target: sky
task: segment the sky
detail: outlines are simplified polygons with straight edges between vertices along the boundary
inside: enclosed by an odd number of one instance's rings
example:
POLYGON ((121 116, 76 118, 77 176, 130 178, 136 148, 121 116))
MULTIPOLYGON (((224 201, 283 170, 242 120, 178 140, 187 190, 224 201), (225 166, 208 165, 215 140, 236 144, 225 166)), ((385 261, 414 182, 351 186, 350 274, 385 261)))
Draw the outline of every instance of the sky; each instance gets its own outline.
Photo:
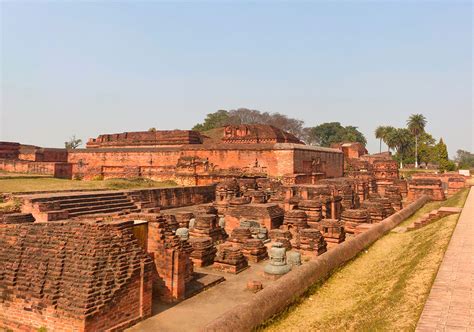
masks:
POLYGON ((41 1, 31 2, 2 0, 0 4, 1 61, 0 74, 0 140, 51 147, 62 147, 72 134, 84 140, 105 133, 145 130, 151 127, 159 129, 188 129, 205 118, 206 114, 221 109, 247 108, 280 113, 303 120, 307 127, 334 121, 358 127, 367 137, 369 152, 378 152, 379 144, 373 133, 378 125, 404 126, 410 114, 421 113, 429 120, 426 129, 436 138, 443 137, 452 157, 457 149, 474 151, 473 115, 472 24, 473 7, 471 1, 313 1, 301 2, 251 1, 172 2, 136 1, 41 1))

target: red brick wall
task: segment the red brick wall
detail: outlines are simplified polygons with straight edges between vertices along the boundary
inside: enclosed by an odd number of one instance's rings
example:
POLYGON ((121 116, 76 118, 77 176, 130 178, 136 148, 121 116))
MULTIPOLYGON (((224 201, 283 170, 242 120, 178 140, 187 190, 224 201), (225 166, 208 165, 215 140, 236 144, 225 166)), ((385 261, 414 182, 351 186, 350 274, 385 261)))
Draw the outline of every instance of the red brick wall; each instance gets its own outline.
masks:
POLYGON ((13 302, 10 302, 8 308, 4 310, 0 308, 0 328, 11 329, 15 331, 32 331, 36 332, 39 328, 44 327, 49 331, 67 332, 74 331, 102 331, 113 328, 125 328, 134 324, 139 320, 151 316, 152 310, 152 283, 151 270, 145 272, 143 276, 137 274, 126 287, 124 287, 113 302, 106 305, 100 313, 84 320, 72 317, 65 313, 61 313, 50 307, 40 310, 32 308, 28 300, 20 299, 16 298, 13 302))
MULTIPOLYGON (((176 180, 176 166, 180 157, 194 157, 207 160, 213 171, 218 176, 219 172, 234 169, 257 171, 273 177, 280 177, 287 174, 300 173, 307 173, 312 171, 311 167, 313 160, 318 160, 323 171, 330 177, 339 177, 343 175, 343 154, 339 152, 323 151, 301 148, 294 149, 291 145, 287 147, 269 145, 262 147, 258 145, 252 148, 231 147, 227 148, 199 148, 193 147, 150 149, 95 149, 70 151, 68 161, 73 164, 73 174, 84 179, 92 179, 98 176, 106 178, 126 177, 130 178, 137 177, 145 177, 157 180, 176 180)), ((190 184, 199 183, 197 179, 193 179, 191 174, 182 177, 183 183, 190 184)), ((203 172, 197 171, 197 176, 203 172)), ((211 181, 204 181, 203 184, 211 181)))
POLYGON ((10 172, 27 173, 43 175, 49 175, 62 178, 72 178, 72 165, 66 163, 44 162, 34 162, 32 161, 20 160, 0 159, 0 170, 10 172))
POLYGON ((14 159, 18 159, 19 154, 20 144, 15 142, 0 142, 0 158, 14 159))
POLYGON ((85 332, 85 324, 84 320, 65 316, 66 315, 58 315, 57 311, 50 307, 44 309, 40 312, 32 309, 26 310, 24 309, 29 307, 28 301, 23 299, 15 299, 15 301, 9 303, 8 308, 0 308, 0 329, 2 328, 7 331, 10 329, 14 331, 25 331, 37 332, 39 328, 43 327, 50 331, 65 332, 74 331, 85 332))
POLYGON ((132 279, 116 298, 113 302, 106 305, 102 311, 98 314, 86 319, 85 326, 85 331, 102 331, 110 329, 120 329, 128 327, 140 320, 151 316, 152 312, 152 269, 147 270, 143 269, 143 273, 135 275, 132 279))
POLYGON ((290 155, 277 155, 273 149, 257 149, 253 150, 249 149, 241 149, 227 150, 223 149, 215 150, 201 149, 203 150, 183 150, 183 156, 195 156, 201 158, 208 158, 210 163, 214 164, 220 169, 254 167, 256 160, 259 166, 269 174, 273 176, 283 175, 285 171, 291 172, 292 162, 290 155))
POLYGON ((68 161, 74 164, 73 171, 74 176, 84 177, 84 179, 92 179, 97 176, 102 176, 106 178, 128 177, 129 178, 144 176, 148 178, 159 180, 166 180, 171 178, 174 173, 174 168, 178 161, 180 155, 180 151, 176 149, 151 150, 143 149, 126 149, 112 150, 98 149, 82 150, 70 151, 68 161))
POLYGON ((94 223, 77 223, 70 221, 63 223, 41 223, 0 225, 0 266, 6 267, 0 280, 0 326, 17 330, 34 331, 43 326, 49 331, 99 331, 128 326, 140 319, 151 315, 153 265, 150 259, 138 245, 129 228, 130 222, 98 225, 94 223))
POLYGON ((310 150, 296 149, 294 156, 294 173, 307 173, 308 169, 308 162, 310 162, 314 159, 317 164, 319 159, 319 165, 315 165, 315 167, 326 173, 326 177, 342 177, 344 170, 344 158, 342 152, 334 152, 324 151, 310 150))

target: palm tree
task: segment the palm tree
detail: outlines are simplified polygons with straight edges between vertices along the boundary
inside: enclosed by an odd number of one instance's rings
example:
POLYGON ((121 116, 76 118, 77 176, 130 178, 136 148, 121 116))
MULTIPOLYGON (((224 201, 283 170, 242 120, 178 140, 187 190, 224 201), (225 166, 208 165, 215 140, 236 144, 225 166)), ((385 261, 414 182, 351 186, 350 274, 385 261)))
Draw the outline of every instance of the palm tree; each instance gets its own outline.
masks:
POLYGON ((379 153, 381 153, 382 140, 386 134, 386 127, 384 126, 378 126, 375 131, 375 137, 380 140, 379 147, 379 153))
POLYGON ((385 126, 384 129, 384 135, 382 138, 382 139, 387 146, 389 153, 391 149, 395 149, 396 147, 396 145, 392 145, 393 141, 389 139, 393 136, 393 134, 396 130, 397 129, 391 126, 385 126))
POLYGON ((403 128, 394 128, 390 130, 387 136, 387 144, 389 148, 393 148, 397 150, 397 153, 400 160, 400 168, 403 168, 403 159, 405 158, 406 152, 408 148, 410 140, 409 139, 410 133, 407 129, 403 128))
POLYGON ((418 136, 423 133, 427 122, 426 118, 421 114, 412 114, 407 121, 407 125, 408 129, 415 137, 415 168, 418 168, 418 136))

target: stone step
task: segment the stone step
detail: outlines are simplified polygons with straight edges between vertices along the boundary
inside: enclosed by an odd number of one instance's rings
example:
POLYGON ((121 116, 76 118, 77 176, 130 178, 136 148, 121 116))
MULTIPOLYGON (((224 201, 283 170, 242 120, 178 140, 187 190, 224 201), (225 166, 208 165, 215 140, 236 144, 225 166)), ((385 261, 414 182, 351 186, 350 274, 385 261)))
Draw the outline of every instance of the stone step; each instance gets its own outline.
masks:
POLYGON ((116 198, 112 200, 98 200, 82 202, 70 203, 60 203, 60 208, 63 209, 70 210, 76 208, 86 207, 91 206, 99 206, 112 204, 125 203, 132 203, 128 198, 124 197, 119 197, 121 198, 116 198))
POLYGON ((86 215, 102 214, 106 213, 106 214, 110 213, 114 213, 119 212, 117 213, 128 212, 130 213, 135 212, 139 212, 139 209, 134 206, 132 206, 128 208, 118 207, 112 207, 114 208, 108 207, 93 210, 70 213, 69 212, 69 217, 71 218, 86 215))
POLYGON ((96 198, 108 196, 122 196, 126 194, 123 192, 105 192, 103 193, 95 193, 81 194, 59 195, 55 195, 57 196, 52 195, 47 197, 31 197, 30 200, 33 203, 45 202, 62 201, 77 199, 92 198, 96 198))
POLYGON ((123 199, 128 199, 127 195, 121 194, 123 195, 112 195, 96 197, 78 198, 59 199, 54 201, 48 202, 49 203, 58 203, 62 205, 64 204, 85 203, 100 201, 106 201, 125 198, 123 199))
POLYGON ((86 206, 77 207, 73 208, 65 209, 69 212, 70 216, 72 214, 90 211, 99 209, 104 208, 104 209, 109 208, 120 208, 124 209, 129 208, 138 208, 130 201, 126 201, 124 202, 119 202, 111 204, 90 204, 86 206))

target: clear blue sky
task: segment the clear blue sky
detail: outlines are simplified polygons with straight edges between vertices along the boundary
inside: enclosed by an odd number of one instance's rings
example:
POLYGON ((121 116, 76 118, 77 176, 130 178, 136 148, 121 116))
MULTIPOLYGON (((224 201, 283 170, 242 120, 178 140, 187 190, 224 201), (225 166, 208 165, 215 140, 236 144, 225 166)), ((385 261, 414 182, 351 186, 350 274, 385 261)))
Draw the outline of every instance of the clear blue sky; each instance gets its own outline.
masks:
POLYGON ((404 126, 409 114, 422 112, 428 119, 427 130, 438 138, 442 136, 447 142, 451 156, 458 148, 473 150, 472 68, 472 4, 467 1, 400 1, 389 2, 252 2, 199 2, 177 3, 153 2, 1 2, 1 85, 0 140, 16 141, 44 146, 59 147, 73 134, 85 140, 103 133, 143 130, 153 127, 160 129, 189 129, 212 111, 242 107, 281 113, 304 120, 308 127, 332 121, 358 126, 368 139, 370 152, 378 152, 378 143, 373 134, 376 125, 404 126))

